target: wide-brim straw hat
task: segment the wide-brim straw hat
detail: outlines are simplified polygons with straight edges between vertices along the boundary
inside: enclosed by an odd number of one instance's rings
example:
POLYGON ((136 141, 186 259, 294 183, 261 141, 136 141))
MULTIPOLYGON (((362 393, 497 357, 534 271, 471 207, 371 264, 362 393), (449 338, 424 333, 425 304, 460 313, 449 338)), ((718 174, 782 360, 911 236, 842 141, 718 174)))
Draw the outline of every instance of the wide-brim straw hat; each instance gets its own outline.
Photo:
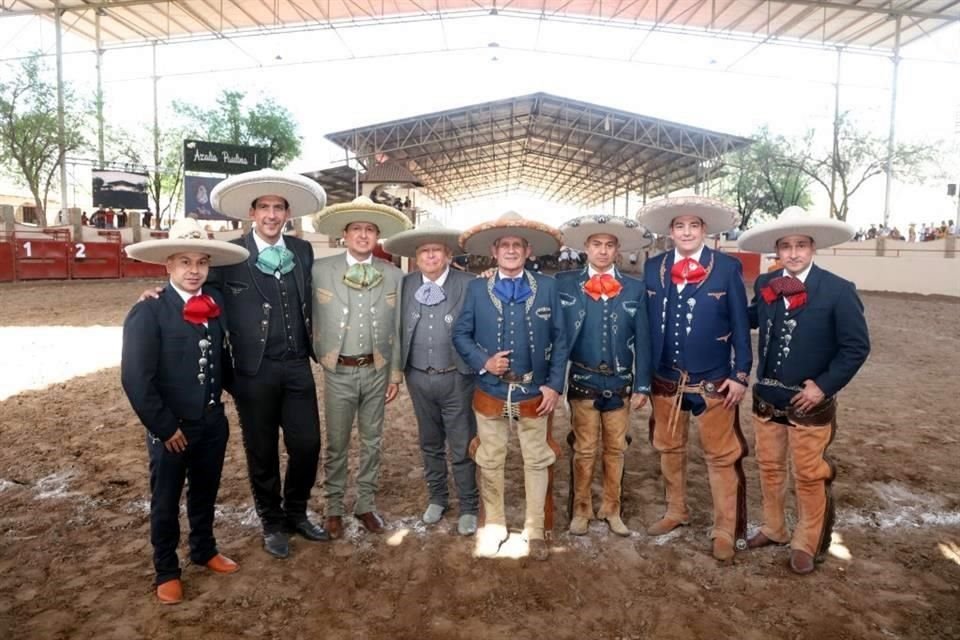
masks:
POLYGON ((350 224, 356 222, 364 222, 374 224, 378 227, 380 239, 385 239, 412 228, 412 223, 408 217, 393 207, 376 203, 366 196, 360 196, 349 202, 329 206, 318 213, 314 219, 314 227, 316 231, 332 238, 342 238, 345 228, 350 224))
POLYGON ((559 230, 543 223, 523 218, 520 214, 511 211, 492 221, 482 223, 467 230, 460 237, 460 244, 467 253, 477 255, 489 255, 492 246, 497 239, 507 236, 519 237, 527 241, 532 250, 532 256, 540 256, 552 254, 558 251, 562 243, 562 237, 559 230))
POLYGON ((448 248, 454 256, 464 253, 459 243, 459 237, 462 232, 461 230, 448 228, 438 221, 432 218, 426 218, 416 228, 399 233, 384 242, 384 249, 391 254, 412 258, 416 257, 417 249, 424 244, 440 244, 448 248))
POLYGON ((639 222, 650 231, 661 236, 669 236, 671 223, 676 218, 682 216, 694 216, 700 218, 706 226, 706 233, 711 235, 726 232, 736 227, 739 214, 735 209, 715 199, 699 196, 682 196, 664 198, 653 202, 641 208, 637 215, 639 222))
POLYGON ((652 244, 653 240, 641 224, 636 221, 628 218, 602 215, 586 215, 571 219, 563 224, 559 229, 563 236, 563 241, 566 246, 579 249, 585 246, 588 239, 593 235, 602 234, 610 235, 618 239, 620 251, 632 251, 642 249, 652 244))
POLYGON ((812 214, 799 206, 791 206, 784 210, 778 218, 749 229, 739 237, 737 243, 739 248, 745 251, 761 253, 768 253, 776 250, 776 244, 779 239, 793 235, 807 236, 813 239, 816 249, 824 249, 850 240, 855 234, 854 228, 846 222, 812 214))
POLYGON ((299 174, 268 169, 263 169, 229 177, 216 185, 211 193, 211 204, 216 211, 228 217, 245 220, 250 218, 250 209, 257 198, 268 196, 277 196, 286 200, 290 217, 295 218, 313 214, 323 209, 326 203, 326 194, 323 188, 315 181, 299 174))
POLYGON ((198 253, 210 256, 210 266, 223 266, 235 264, 245 261, 249 256, 248 249, 226 241, 209 239, 208 234, 195 219, 185 218, 175 222, 170 229, 167 238, 148 240, 126 246, 125 251, 129 257, 143 262, 155 264, 165 264, 171 256, 183 253, 198 253))

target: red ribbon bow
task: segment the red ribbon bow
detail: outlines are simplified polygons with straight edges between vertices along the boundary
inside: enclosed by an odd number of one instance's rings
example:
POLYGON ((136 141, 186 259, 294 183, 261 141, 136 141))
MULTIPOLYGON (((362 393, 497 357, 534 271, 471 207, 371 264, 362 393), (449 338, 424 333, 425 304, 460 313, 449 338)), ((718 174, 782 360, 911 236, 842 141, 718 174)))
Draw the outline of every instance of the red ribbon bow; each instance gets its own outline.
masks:
POLYGON ((185 304, 183 310, 183 319, 194 324, 201 324, 210 319, 218 317, 222 312, 212 297, 206 294, 201 294, 191 297, 185 304))
POLYGON ((767 304, 771 304, 781 297, 785 298, 789 304, 789 308, 794 309, 801 307, 807 303, 807 294, 804 284, 796 278, 784 276, 780 276, 770 280, 766 286, 761 288, 760 293, 767 304))
POLYGON ((674 264, 671 270, 671 278, 673 283, 678 285, 687 283, 694 284, 698 284, 706 278, 707 273, 700 263, 692 258, 688 257, 674 264))
POLYGON ((622 286, 616 278, 610 274, 596 274, 587 281, 584 286, 584 291, 592 298, 598 302, 604 294, 610 299, 615 297, 622 291, 622 286))

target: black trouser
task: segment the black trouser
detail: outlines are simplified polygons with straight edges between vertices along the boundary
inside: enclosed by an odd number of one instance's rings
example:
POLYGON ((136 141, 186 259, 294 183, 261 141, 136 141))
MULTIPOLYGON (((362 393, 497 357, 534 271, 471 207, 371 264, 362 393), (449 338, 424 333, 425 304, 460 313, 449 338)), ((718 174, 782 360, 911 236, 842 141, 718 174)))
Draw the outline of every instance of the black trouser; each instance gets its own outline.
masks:
POLYGON ((156 574, 156 585, 180 577, 180 568, 177 550, 180 539, 179 513, 181 496, 186 479, 187 485, 187 513, 190 526, 189 543, 191 560, 195 564, 203 566, 218 553, 213 532, 215 503, 219 487, 229 430, 222 404, 210 409, 199 421, 184 421, 180 427, 187 440, 186 450, 181 453, 174 453, 167 450, 163 442, 148 432, 146 439, 149 461, 151 493, 151 542, 154 548, 154 562, 156 574))
POLYGON ((256 376, 248 376, 236 372, 234 384, 234 396, 239 415, 255 507, 265 533, 282 531, 288 523, 305 518, 308 499, 316 478, 321 445, 316 387, 309 359, 278 361, 264 359, 256 376), (281 487, 278 438, 281 427, 288 457, 287 468, 281 498, 281 487))

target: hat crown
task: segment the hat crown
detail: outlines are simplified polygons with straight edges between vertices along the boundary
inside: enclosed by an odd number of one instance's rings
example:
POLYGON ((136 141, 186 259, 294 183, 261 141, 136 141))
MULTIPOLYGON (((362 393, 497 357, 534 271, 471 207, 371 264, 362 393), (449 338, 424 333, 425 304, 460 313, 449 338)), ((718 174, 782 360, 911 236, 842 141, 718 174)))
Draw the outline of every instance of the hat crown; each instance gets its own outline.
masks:
POLYGON ((175 222, 168 231, 168 240, 207 240, 207 234, 201 227, 198 221, 192 218, 185 218, 175 222))
POLYGON ((812 214, 802 207, 794 205, 783 210, 780 215, 780 218, 799 219, 813 219, 817 217, 812 214))
POLYGON ((525 219, 522 215, 515 211, 511 210, 502 214, 499 218, 497 222, 521 222, 525 219))

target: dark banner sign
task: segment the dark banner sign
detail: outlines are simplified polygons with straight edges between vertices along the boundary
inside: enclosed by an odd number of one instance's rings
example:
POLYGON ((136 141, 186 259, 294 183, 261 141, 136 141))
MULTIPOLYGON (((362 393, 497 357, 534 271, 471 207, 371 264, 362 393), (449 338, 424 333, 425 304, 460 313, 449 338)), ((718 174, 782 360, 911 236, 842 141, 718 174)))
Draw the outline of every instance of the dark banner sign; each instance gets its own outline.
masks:
POLYGON ((92 173, 92 183, 93 205, 97 207, 120 208, 139 210, 148 208, 147 174, 121 171, 95 170, 92 173))
POLYGON ((225 179, 218 177, 203 177, 188 175, 184 176, 184 215, 195 215, 198 219, 215 220, 229 220, 231 219, 220 214, 213 209, 210 199, 210 195, 215 185, 225 179))
POLYGON ((184 140, 184 146, 183 153, 185 170, 212 173, 236 174, 259 169, 267 168, 269 150, 265 147, 257 147, 191 140, 184 140))

